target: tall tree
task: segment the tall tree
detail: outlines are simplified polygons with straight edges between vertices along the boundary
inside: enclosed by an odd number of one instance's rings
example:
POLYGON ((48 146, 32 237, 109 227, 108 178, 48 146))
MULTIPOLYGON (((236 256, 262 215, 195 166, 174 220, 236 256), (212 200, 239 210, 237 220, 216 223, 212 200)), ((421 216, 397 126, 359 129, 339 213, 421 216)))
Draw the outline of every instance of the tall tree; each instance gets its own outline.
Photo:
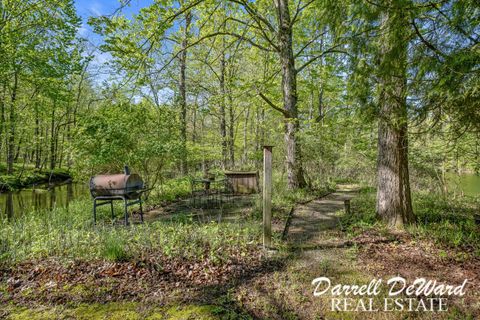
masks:
POLYGON ((411 31, 407 7, 409 1, 401 0, 391 0, 384 3, 385 6, 381 15, 381 35, 379 39, 378 64, 378 99, 379 109, 378 132, 378 152, 377 175, 378 182, 377 197, 377 214, 393 228, 403 229, 405 224, 413 223, 414 219, 411 200, 408 164, 408 135, 407 96, 407 51, 411 31))
MULTIPOLYGON (((185 155, 187 152, 187 147, 186 149, 187 141, 187 104, 186 81, 187 57, 187 52, 189 37, 189 31, 192 18, 190 10, 185 13, 185 22, 183 38, 181 43, 180 64, 179 94, 179 101, 181 112, 181 140, 185 155)), ((188 170, 187 165, 187 159, 185 156, 181 161, 181 168, 182 174, 186 174, 188 170)))

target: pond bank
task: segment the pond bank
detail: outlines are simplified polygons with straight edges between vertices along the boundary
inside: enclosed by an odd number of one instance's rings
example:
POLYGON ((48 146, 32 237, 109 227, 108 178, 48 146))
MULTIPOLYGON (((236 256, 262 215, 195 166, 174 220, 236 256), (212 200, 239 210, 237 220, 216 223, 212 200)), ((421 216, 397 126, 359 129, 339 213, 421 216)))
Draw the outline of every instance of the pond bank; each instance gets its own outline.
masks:
POLYGON ((38 185, 64 182, 72 179, 71 175, 66 169, 42 170, 31 168, 16 168, 13 174, 8 175, 0 166, 0 192, 12 191, 16 191, 38 185))

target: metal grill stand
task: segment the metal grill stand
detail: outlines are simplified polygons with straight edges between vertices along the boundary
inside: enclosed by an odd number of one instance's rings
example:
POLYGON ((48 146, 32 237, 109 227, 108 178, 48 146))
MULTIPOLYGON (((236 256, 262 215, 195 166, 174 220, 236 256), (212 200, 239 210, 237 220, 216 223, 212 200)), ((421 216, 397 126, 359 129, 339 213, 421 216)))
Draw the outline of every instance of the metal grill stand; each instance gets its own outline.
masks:
POLYGON ((147 191, 144 187, 143 180, 137 174, 131 174, 128 166, 125 166, 124 174, 104 175, 95 176, 90 179, 90 190, 93 200, 93 214, 94 224, 96 224, 97 207, 104 205, 110 204, 112 219, 114 219, 113 201, 118 200, 122 200, 124 204, 124 221, 125 225, 128 225, 128 207, 139 203, 141 220, 143 223, 143 215, 142 200, 141 196, 143 192, 147 191))
POLYGON ((143 213, 141 194, 138 198, 130 202, 128 198, 124 196, 98 196, 94 198, 93 208, 93 212, 94 224, 96 224, 96 208, 103 205, 110 204, 111 208, 111 215, 113 220, 115 216, 114 214, 113 203, 114 200, 123 200, 124 204, 124 224, 127 225, 129 224, 128 217, 128 207, 139 203, 141 222, 144 223, 143 213), (102 202, 97 203, 98 199, 102 202))

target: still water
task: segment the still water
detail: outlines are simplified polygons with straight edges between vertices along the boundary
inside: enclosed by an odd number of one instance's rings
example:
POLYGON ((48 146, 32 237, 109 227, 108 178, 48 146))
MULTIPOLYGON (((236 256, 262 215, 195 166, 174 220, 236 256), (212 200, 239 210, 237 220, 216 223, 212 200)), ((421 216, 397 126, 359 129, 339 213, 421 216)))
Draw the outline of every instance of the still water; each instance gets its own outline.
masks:
POLYGON ((0 193, 0 216, 15 217, 27 213, 42 209, 51 209, 57 207, 68 207, 69 203, 77 199, 88 197, 89 193, 87 185, 82 183, 67 183, 54 186, 45 185, 43 186, 36 186, 35 189, 25 189, 20 191, 0 193))
POLYGON ((480 197, 480 175, 470 174, 466 174, 458 175, 451 173, 447 175, 448 186, 450 191, 461 192, 464 194, 469 196, 480 197))

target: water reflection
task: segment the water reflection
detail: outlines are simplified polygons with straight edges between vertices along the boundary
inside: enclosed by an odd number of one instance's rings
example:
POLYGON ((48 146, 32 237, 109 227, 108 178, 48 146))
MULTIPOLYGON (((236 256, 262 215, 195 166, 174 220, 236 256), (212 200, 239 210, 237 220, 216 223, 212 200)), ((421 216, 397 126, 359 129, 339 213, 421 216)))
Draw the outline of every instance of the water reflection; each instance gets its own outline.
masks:
POLYGON ((54 186, 36 186, 35 189, 26 189, 21 191, 0 193, 0 216, 6 216, 10 218, 28 213, 34 211, 42 209, 51 209, 57 207, 68 207, 69 203, 75 200, 89 195, 87 186, 85 184, 77 183, 68 183, 54 186))

